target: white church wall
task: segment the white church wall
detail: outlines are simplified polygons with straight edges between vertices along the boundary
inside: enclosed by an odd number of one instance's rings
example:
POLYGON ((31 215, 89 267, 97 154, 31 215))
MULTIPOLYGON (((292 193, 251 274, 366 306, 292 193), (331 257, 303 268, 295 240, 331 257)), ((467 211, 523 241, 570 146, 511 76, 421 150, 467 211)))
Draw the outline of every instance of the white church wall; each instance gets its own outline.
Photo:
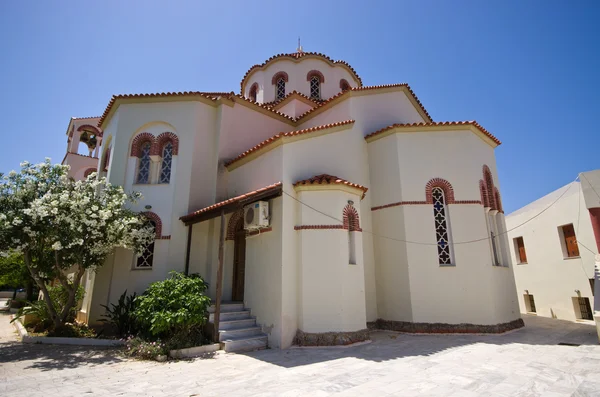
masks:
POLYGON ((519 306, 522 313, 529 312, 525 302, 525 294, 533 295, 538 315, 573 321, 577 319, 579 314, 578 309, 574 304, 573 299, 578 297, 576 290, 580 292, 580 296, 593 302, 593 295, 589 281, 594 275, 594 253, 588 251, 583 245, 595 251, 596 245, 589 213, 586 207, 580 182, 572 182, 510 214, 506 218, 509 239, 510 255, 512 260, 519 306), (572 223, 579 246, 579 256, 571 258, 565 256, 563 238, 560 232, 560 227, 572 223), (527 264, 520 264, 514 240, 517 236, 523 238, 527 259, 527 264), (562 198, 557 198, 566 191, 562 198))

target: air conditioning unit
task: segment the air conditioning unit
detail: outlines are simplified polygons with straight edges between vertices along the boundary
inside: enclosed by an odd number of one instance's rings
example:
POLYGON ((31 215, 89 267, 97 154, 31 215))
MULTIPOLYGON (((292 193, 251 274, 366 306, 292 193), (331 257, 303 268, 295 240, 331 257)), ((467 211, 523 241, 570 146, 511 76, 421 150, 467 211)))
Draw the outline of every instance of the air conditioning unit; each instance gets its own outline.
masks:
POLYGON ((269 226, 269 203, 265 201, 259 201, 244 207, 244 229, 249 230, 256 229, 269 226))

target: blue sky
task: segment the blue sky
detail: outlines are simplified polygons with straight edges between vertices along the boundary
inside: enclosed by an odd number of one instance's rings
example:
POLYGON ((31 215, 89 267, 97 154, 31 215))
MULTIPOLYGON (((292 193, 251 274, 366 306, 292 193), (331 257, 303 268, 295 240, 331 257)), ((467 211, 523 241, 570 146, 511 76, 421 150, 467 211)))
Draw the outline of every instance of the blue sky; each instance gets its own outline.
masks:
POLYGON ((594 1, 384 1, 305 1, 299 2, 234 0, 226 2, 174 1, 6 1, 0 2, 0 107, 2 148, 0 152, 0 172, 16 169, 22 160, 40 161, 47 156, 60 163, 67 147, 65 133, 70 116, 100 116, 113 94, 188 90, 239 91, 239 82, 250 66, 278 53, 294 51, 300 35, 305 51, 316 51, 351 63, 366 85, 408 82, 436 121, 475 119, 504 142, 496 151, 504 207, 508 213, 575 179, 578 172, 600 168, 599 153, 600 134, 596 122, 600 112, 600 2, 594 1))

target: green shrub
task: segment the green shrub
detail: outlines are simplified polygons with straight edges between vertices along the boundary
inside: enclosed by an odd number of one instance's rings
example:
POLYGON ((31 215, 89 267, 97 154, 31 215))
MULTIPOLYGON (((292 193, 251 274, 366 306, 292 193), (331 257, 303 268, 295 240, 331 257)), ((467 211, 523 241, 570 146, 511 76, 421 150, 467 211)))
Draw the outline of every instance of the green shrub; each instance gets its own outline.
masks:
POLYGON ((48 332, 47 336, 52 337, 63 337, 86 338, 96 338, 96 333, 93 329, 89 328, 86 324, 82 323, 74 322, 76 323, 65 323, 64 325, 49 332, 48 332))
POLYGON ((162 343, 160 340, 152 341, 145 340, 139 337, 130 338, 127 339, 125 349, 125 353, 127 356, 136 357, 144 359, 155 359, 158 355, 167 355, 167 349, 165 343, 162 343))
POLYGON ((176 332, 205 324, 208 316, 207 311, 210 304, 210 298, 204 294, 208 286, 199 275, 192 275, 188 276, 178 272, 171 272, 170 277, 165 280, 152 283, 142 296, 137 297, 136 302, 135 316, 143 330, 155 336, 167 336, 176 332))
MULTIPOLYGON (((19 319, 28 314, 32 314, 38 319, 37 330, 50 330, 53 326, 52 318, 48 310, 46 303, 42 300, 29 302, 27 307, 22 307, 19 311, 15 319, 19 319)), ((54 287, 48 287, 48 293, 55 309, 62 313, 68 299, 68 291, 61 285, 54 287)), ((76 303, 71 310, 67 318, 67 322, 70 323, 74 322, 76 317, 78 305, 76 303)), ((78 302, 82 300, 85 293, 83 286, 79 286, 76 294, 75 301, 78 302)))
POLYGON ((108 323, 114 326, 119 337, 125 337, 131 335, 135 335, 137 332, 137 326, 134 314, 136 305, 136 293, 127 296, 127 290, 125 290, 123 294, 119 297, 117 304, 111 304, 111 307, 105 305, 101 305, 106 309, 106 314, 102 315, 106 318, 99 320, 108 323))
POLYGON ((182 328, 177 330, 172 334, 170 335, 166 341, 166 346, 168 350, 176 350, 199 346, 203 345, 208 343, 208 341, 204 336, 201 326, 189 326, 191 327, 182 328))

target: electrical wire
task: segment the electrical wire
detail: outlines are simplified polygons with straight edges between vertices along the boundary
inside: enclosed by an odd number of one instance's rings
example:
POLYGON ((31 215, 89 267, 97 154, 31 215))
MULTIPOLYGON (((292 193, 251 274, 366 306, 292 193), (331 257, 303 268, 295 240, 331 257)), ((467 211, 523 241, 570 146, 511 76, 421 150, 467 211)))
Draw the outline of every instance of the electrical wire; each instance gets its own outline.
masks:
MULTIPOLYGON (((565 195, 569 191, 573 184, 571 182, 569 185, 561 195, 547 207, 534 216, 514 227, 498 234, 496 237, 506 234, 528 223, 538 217, 549 209, 565 195)), ((418 245, 435 246, 439 245, 437 243, 421 242, 414 241, 394 238, 392 237, 380 235, 370 231, 362 229, 363 234, 364 233, 370 234, 376 237, 387 239, 394 241, 418 245)), ((309 208, 342 224, 343 224, 343 221, 333 216, 315 208, 305 203, 283 190, 282 191, 283 193, 299 203, 309 208)), ((471 240, 460 242, 453 242, 453 245, 469 244, 483 241, 490 240, 492 236, 487 236, 487 237, 471 240)), ((573 181, 577 181, 578 177, 573 181)))

